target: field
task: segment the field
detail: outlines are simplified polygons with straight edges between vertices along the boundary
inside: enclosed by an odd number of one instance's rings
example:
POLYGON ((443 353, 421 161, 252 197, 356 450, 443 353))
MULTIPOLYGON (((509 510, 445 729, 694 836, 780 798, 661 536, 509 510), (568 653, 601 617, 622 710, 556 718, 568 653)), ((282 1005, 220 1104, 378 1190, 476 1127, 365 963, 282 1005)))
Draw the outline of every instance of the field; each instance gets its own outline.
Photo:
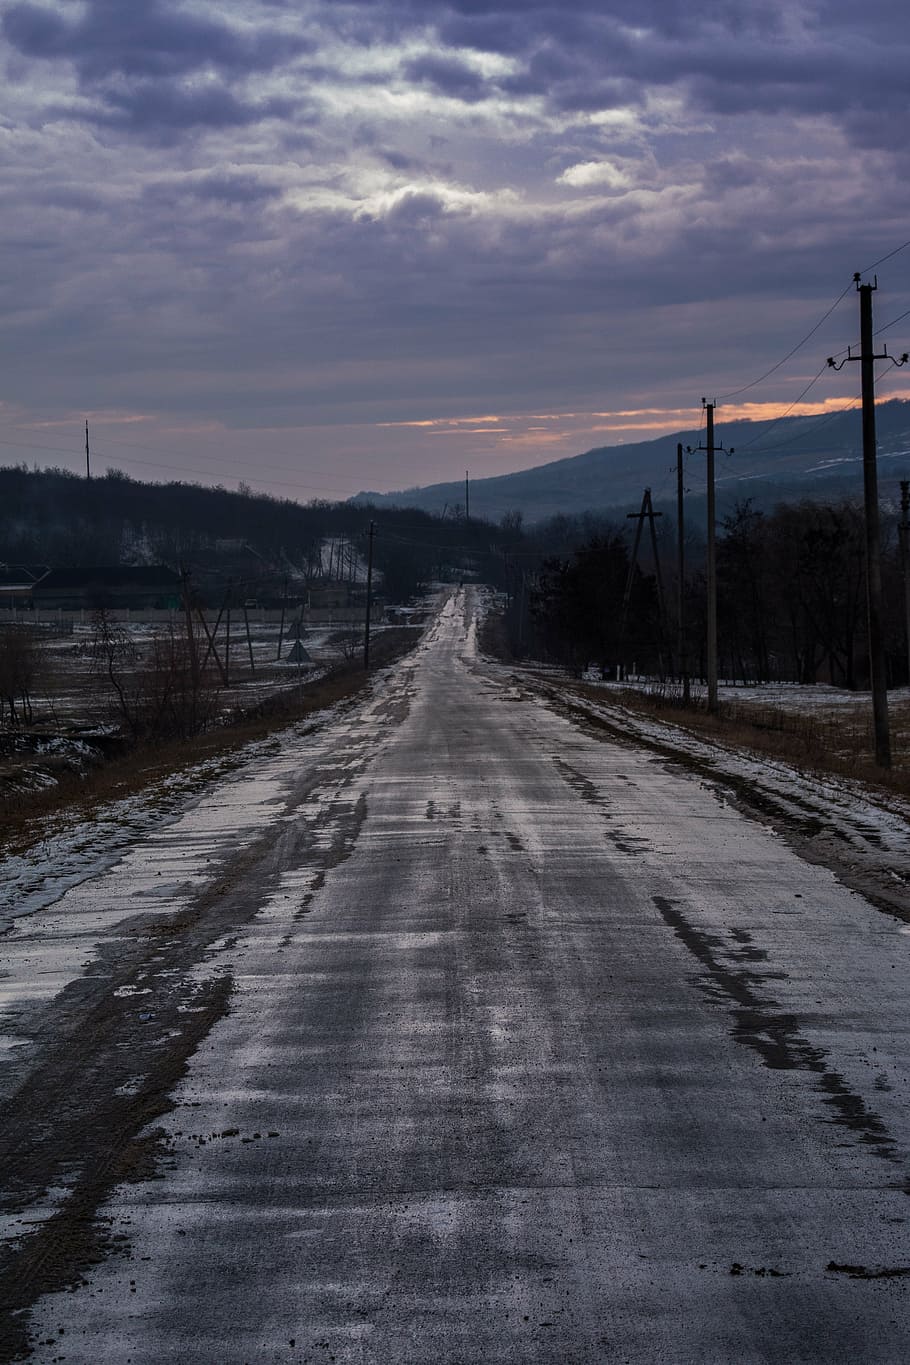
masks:
MULTIPOLYGON (((173 727, 142 735, 133 732, 130 720, 147 716, 162 688, 162 658, 179 670, 174 706, 187 705, 189 671, 185 636, 167 623, 134 620, 110 623, 106 639, 91 620, 36 630, 37 662, 29 716, 10 725, 8 711, 0 728, 0 805, 9 811, 21 799, 83 779, 142 740, 144 749, 158 751, 188 736, 173 727)), ((271 714, 302 714, 315 696, 331 699, 340 689, 329 681, 344 674, 340 692, 347 692, 362 669, 363 628, 349 623, 324 623, 301 631, 304 658, 295 658, 296 634, 281 639, 279 622, 250 620, 248 634, 242 616, 233 626, 228 656, 223 625, 218 639, 216 661, 200 628, 196 644, 200 685, 194 699, 193 733, 215 735, 271 714)), ((412 642, 421 627, 372 626, 371 652, 376 662, 412 642)))

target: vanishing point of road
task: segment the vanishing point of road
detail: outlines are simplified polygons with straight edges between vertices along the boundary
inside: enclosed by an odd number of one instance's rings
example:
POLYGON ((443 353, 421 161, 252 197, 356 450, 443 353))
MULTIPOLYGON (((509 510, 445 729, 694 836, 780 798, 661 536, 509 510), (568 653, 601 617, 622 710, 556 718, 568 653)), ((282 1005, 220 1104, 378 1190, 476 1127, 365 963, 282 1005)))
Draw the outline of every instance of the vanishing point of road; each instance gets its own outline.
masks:
POLYGON ((910 1110, 908 1106, 908 930, 680 765, 569 718, 526 682, 478 656, 472 589, 451 594, 417 650, 376 680, 367 698, 261 748, 192 803, 1 937, 3 1024, 13 1041, 0 1053, 3 1358, 91 1365, 294 1362, 382 1365, 609 1362, 729 1365, 910 1360, 910 1110))

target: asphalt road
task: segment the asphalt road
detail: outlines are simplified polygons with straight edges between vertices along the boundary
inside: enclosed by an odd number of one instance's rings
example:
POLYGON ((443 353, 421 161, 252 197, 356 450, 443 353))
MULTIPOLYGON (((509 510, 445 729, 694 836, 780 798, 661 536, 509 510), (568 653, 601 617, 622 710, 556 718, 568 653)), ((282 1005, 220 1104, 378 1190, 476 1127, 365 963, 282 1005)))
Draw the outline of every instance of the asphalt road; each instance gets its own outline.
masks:
POLYGON ((418 652, 395 668, 369 701, 234 776, 119 866, 83 884, 6 946, 17 1042, 0 1071, 7 1097, 0 1124, 4 1178, 6 1350, 44 1362, 338 1362, 451 1365, 457 1362, 886 1363, 910 1360, 910 1155, 908 931, 679 766, 579 726, 476 656, 470 599, 453 596, 418 652))

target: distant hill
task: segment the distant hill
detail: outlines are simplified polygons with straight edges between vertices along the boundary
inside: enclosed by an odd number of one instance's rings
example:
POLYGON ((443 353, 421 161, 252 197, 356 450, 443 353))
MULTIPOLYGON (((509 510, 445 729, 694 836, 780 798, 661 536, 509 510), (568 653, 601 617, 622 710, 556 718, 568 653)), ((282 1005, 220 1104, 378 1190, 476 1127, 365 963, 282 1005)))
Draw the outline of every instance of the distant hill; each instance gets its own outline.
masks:
MULTIPOLYGON (((856 409, 823 417, 800 417, 764 422, 722 422, 722 409, 718 414, 717 439, 735 454, 717 457, 718 514, 748 496, 760 507, 804 497, 829 499, 862 494, 862 439, 860 410, 856 409)), ((704 431, 685 430, 650 441, 595 448, 585 453, 512 474, 470 481, 471 515, 497 521, 508 512, 520 511, 528 523, 558 514, 572 515, 588 511, 625 511, 639 504, 645 486, 651 487, 655 505, 675 499, 675 469, 677 442, 697 448, 703 441, 704 431)), ((892 400, 877 407, 880 494, 884 501, 897 501, 899 479, 910 477, 910 401, 892 400)), ((387 494, 361 493, 354 500, 380 505, 417 508, 435 513, 464 504, 464 483, 454 481, 387 494)), ((688 456, 686 480, 696 515, 699 498, 703 496, 703 455, 688 456)))
POLYGON ((288 592, 333 582, 355 593, 365 591, 363 564, 369 551, 369 526, 374 523, 373 568, 389 599, 404 601, 428 582, 472 573, 496 584, 503 572, 503 548, 515 539, 507 531, 473 520, 468 526, 409 509, 317 502, 304 506, 289 500, 180 482, 143 484, 116 471, 91 479, 66 471, 0 467, 0 596, 34 584, 46 568, 109 570, 129 565, 135 575, 143 566, 164 565, 177 574, 188 573, 195 588, 217 604, 230 584, 233 592, 262 601, 283 601, 288 592))

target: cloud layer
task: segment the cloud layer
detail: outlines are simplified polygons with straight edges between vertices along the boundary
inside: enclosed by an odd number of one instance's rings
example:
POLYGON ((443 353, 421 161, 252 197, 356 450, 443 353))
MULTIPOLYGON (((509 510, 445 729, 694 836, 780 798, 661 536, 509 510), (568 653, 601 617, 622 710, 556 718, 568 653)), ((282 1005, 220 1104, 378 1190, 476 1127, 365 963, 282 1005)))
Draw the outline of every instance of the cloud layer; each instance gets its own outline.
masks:
MULTIPOLYGON (((3 10, 0 32, 7 99, 0 129, 4 194, 2 320, 7 355, 0 390, 0 452, 27 451, 35 420, 59 422, 87 410, 114 418, 142 418, 161 449, 217 429, 226 467, 257 439, 299 466, 337 470, 338 492, 435 480, 470 460, 491 473, 582 449, 585 430, 561 428, 548 444, 534 412, 676 410, 749 381, 782 356, 860 270, 909 237, 910 179, 904 121, 910 28, 905 5, 716 0, 557 5, 529 0, 333 0, 333 4, 261 0, 179 3, 169 0, 21 0, 3 10), (508 431, 455 426, 452 440, 416 439, 391 423, 458 419, 479 412, 509 414, 508 431)), ((848 297, 810 347, 757 396, 790 403, 829 353, 855 338, 854 304, 848 297)), ((883 267, 878 305, 883 321, 910 306, 910 250, 883 267)))

